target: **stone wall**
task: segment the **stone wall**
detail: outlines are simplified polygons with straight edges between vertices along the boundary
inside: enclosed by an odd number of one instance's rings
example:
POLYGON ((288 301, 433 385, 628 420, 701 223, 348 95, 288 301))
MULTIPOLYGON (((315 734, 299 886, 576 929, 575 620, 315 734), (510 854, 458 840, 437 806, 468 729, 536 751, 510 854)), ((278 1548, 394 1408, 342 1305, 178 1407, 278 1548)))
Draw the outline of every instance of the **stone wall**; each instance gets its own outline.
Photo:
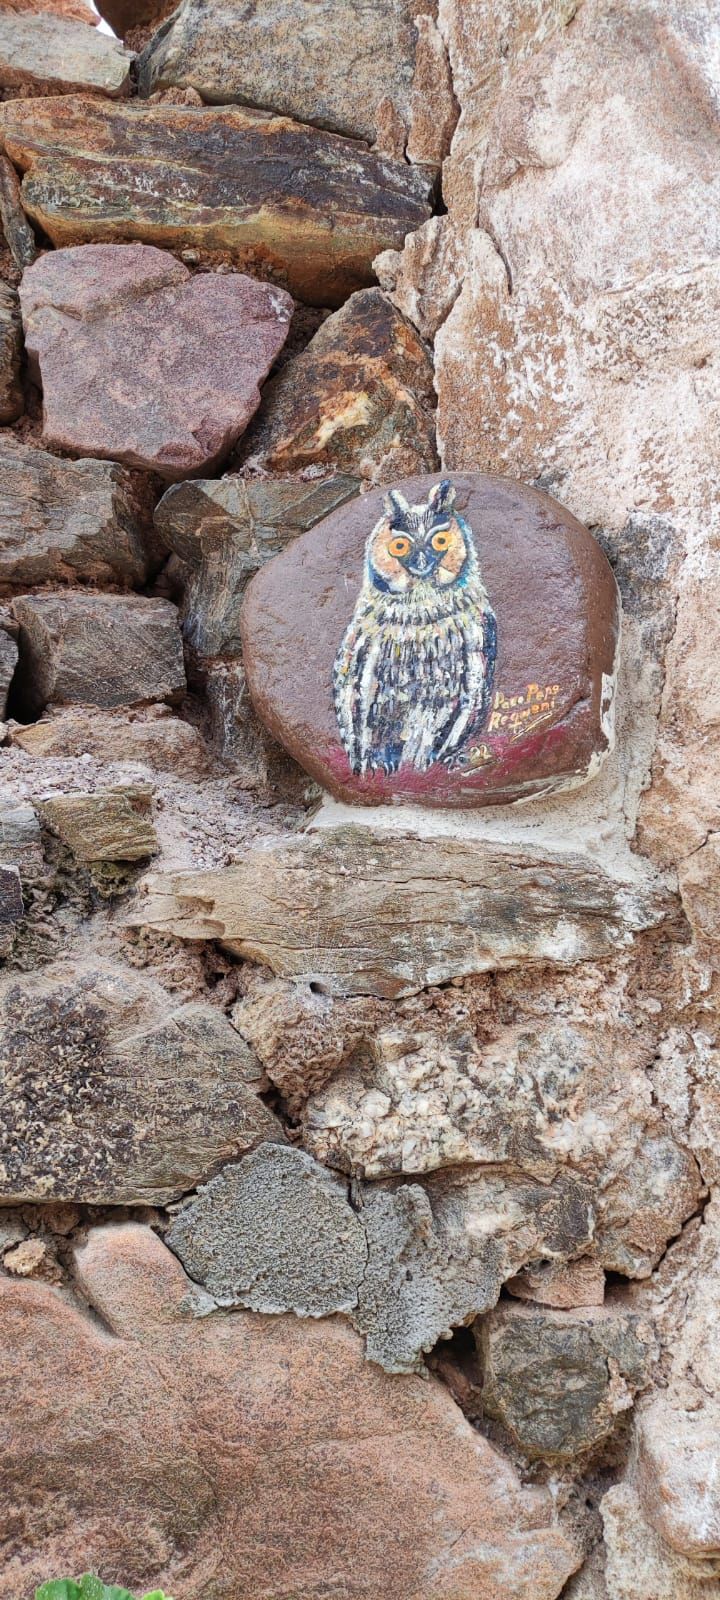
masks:
POLYGON ((720 1576, 720 1182, 718 741, 720 189, 718 17, 704 0, 263 0, 186 0, 171 14, 154 0, 106 0, 101 9, 125 42, 96 29, 82 0, 12 0, 0 13, 0 689, 4 705, 0 785, 0 1255, 2 1416, 0 1600, 29 1600, 42 1580, 91 1568, 108 1580, 196 1600, 711 1600, 720 1576), (245 586, 266 560, 370 486, 439 468, 505 474, 550 492, 592 531, 613 565, 624 608, 617 749, 580 792, 488 811, 357 810, 327 799, 259 724, 248 696, 238 622, 245 586))

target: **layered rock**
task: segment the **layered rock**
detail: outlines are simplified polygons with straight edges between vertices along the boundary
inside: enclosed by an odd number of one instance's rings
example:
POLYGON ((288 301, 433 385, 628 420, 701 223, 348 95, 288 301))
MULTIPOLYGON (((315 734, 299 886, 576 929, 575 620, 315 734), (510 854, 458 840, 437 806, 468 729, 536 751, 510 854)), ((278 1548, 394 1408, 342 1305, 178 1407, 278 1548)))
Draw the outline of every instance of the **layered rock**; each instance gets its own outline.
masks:
POLYGON ((93 584, 141 585, 149 577, 154 549, 147 497, 138 478, 118 466, 94 460, 62 461, 45 451, 24 444, 9 434, 0 439, 0 587, 78 581, 93 584))
POLYGON ((24 410, 24 402, 21 381, 21 366, 23 349, 21 316, 17 293, 8 285, 0 282, 0 423, 6 424, 15 420, 24 410))
POLYGON ((23 172, 22 197, 27 214, 44 229, 56 246, 133 239, 177 250, 190 247, 229 255, 237 266, 248 264, 281 278, 295 295, 313 305, 338 305, 355 290, 372 281, 371 262, 378 251, 400 244, 405 234, 429 218, 428 182, 403 162, 369 152, 361 145, 278 117, 239 108, 215 109, 173 104, 125 105, 71 96, 36 102, 13 102, 0 108, 0 145, 23 172))
POLYGON ((344 307, 324 322, 306 349, 288 363, 267 386, 257 421, 241 444, 240 459, 250 460, 275 473, 293 472, 313 466, 334 466, 338 471, 374 481, 387 481, 436 466, 433 372, 429 352, 410 325, 378 289, 353 295, 344 307))
POLYGON ((133 789, 122 789, 50 796, 39 803, 39 810, 46 824, 61 840, 77 860, 87 862, 130 862, 146 859, 158 851, 158 840, 152 820, 150 791, 137 787, 133 789))
POLYGON ((176 698, 185 687, 182 641, 176 608, 166 601, 135 596, 109 595, 70 589, 63 592, 17 596, 11 609, 19 626, 20 657, 18 691, 27 718, 40 713, 50 701, 57 705, 88 704, 103 707, 139 705, 149 701, 176 698))
POLYGON ((2 981, 0 1007, 2 1011, 0 1189, 4 1201, 77 1200, 110 1204, 170 1201, 261 1140, 283 1140, 282 1126, 243 1080, 250 1052, 219 1011, 206 1003, 177 1005, 159 985, 123 967, 86 961, 56 964, 33 976, 7 975, 2 981))
POLYGON ((19 12, 3 10, 0 14, 0 88, 11 96, 19 97, 36 94, 85 92, 98 93, 114 99, 129 95, 130 90, 130 70, 133 57, 119 42, 96 29, 89 31, 86 21, 29 10, 19 12))
POLYGON ((176 87, 192 87, 209 103, 252 105, 366 141, 399 156, 407 149, 411 160, 438 164, 445 153, 455 118, 455 106, 443 44, 434 19, 435 7, 416 0, 371 0, 370 5, 353 0, 323 0, 309 11, 301 0, 278 0, 250 12, 237 0, 215 0, 210 10, 198 0, 186 0, 149 43, 138 62, 141 94, 176 87))
POLYGON ((285 292, 239 274, 194 276, 170 254, 144 245, 103 245, 54 251, 26 270, 20 291, 28 355, 43 386, 45 443, 73 454, 109 457, 133 467, 155 470, 171 480, 222 462, 260 403, 260 386, 287 336, 293 303, 285 292), (103 383, 106 372, 114 373, 111 387, 103 383))
POLYGON ((197 729, 178 717, 166 705, 156 704, 131 710, 121 709, 102 710, 94 706, 70 706, 49 711, 40 721, 26 725, 15 724, 10 731, 11 742, 30 755, 42 759, 67 759, 90 756, 105 764, 121 761, 136 763, 158 772, 173 772, 182 777, 200 777, 206 772, 210 758, 208 749, 197 729))

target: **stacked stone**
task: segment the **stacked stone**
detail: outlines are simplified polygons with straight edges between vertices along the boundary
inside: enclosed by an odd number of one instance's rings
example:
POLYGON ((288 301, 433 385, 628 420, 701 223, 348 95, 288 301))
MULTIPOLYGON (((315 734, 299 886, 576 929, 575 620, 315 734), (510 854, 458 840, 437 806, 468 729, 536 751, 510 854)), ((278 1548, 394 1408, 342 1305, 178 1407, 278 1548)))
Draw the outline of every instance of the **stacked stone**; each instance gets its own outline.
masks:
POLYGON ((717 452, 717 17, 667 1, 519 0, 508 15, 489 0, 208 0, 103 0, 113 38, 81 0, 9 0, 0 14, 0 951, 0 1292, 3 1302, 0 1600, 30 1600, 41 1581, 92 1566, 109 1581, 195 1600, 507 1600, 708 1600, 720 1574, 718 1135, 717 690, 711 648, 719 584, 713 475, 717 452), (498 792, 491 812, 352 807, 362 785, 332 780, 318 695, 302 687, 337 646, 326 620, 359 573, 364 534, 389 483, 435 483, 443 465, 497 544, 504 524, 529 528, 524 635, 581 662, 571 715, 593 724, 573 747, 583 792, 558 757, 563 784, 498 792), (614 587, 597 545, 611 558, 624 604, 618 748, 606 730, 615 641, 614 587), (563 604, 545 611, 533 600, 554 573, 563 604), (479 472, 525 480, 518 493, 479 472))

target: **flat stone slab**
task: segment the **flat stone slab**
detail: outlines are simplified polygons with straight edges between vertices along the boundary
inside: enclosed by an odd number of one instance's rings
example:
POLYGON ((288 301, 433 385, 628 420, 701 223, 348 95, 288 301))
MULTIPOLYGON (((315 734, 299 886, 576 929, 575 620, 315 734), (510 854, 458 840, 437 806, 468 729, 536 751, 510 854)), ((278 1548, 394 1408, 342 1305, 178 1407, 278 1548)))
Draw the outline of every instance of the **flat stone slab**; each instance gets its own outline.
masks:
POLYGON ((134 238, 178 251, 187 247, 230 255, 235 264, 260 263, 304 302, 324 306, 341 304, 351 292, 373 282, 372 260, 384 248, 401 247, 406 236, 429 218, 429 180, 404 162, 375 154, 356 142, 260 112, 243 109, 114 102, 69 96, 0 105, 0 145, 25 175, 21 189, 25 210, 57 246, 134 238))
POLYGON ((168 1203, 259 1142, 285 1139, 280 1123, 242 1079, 251 1053, 220 1011, 206 1004, 179 1005, 157 984, 124 967, 78 961, 54 964, 33 975, 7 975, 0 983, 0 1196, 7 1201, 81 1200, 85 1203, 168 1203))
POLYGON ((186 687, 181 635, 176 607, 167 601, 135 595, 114 595, 73 590, 18 596, 11 607, 20 629, 19 691, 27 717, 39 714, 47 705, 90 704, 106 708, 176 698, 186 687))
POLYGON ((97 460, 67 461, 25 444, 10 434, 0 437, 0 587, 79 581, 99 584, 142 585, 150 571, 150 544, 146 535, 152 534, 149 506, 137 477, 117 465, 97 460))
POLYGON ((411 0, 316 0, 309 8, 305 0, 272 0, 250 8, 241 0, 214 0, 210 8, 200 0, 186 0, 143 50, 137 67, 140 94, 179 86, 195 88, 207 103, 238 103, 264 108, 401 153, 409 143, 415 159, 440 160, 457 114, 453 104, 449 73, 438 48, 430 8, 411 0), (426 102, 433 95, 434 143, 427 149, 419 145, 419 123, 424 127, 426 102))
POLYGON ((131 923, 189 939, 218 939, 236 954, 268 965, 278 975, 316 983, 336 994, 374 994, 392 998, 458 977, 534 961, 551 961, 561 966, 603 958, 629 945, 635 932, 662 921, 674 911, 674 897, 655 879, 615 879, 588 857, 485 844, 481 847, 444 838, 429 841, 381 836, 360 827, 300 836, 288 843, 248 848, 240 862, 219 871, 151 874, 129 915, 131 923))
POLYGON ((170 254, 143 244, 79 246, 46 254, 25 271, 20 292, 28 356, 43 388, 43 438, 50 446, 73 454, 101 456, 176 479, 220 463, 233 447, 260 402, 260 385, 286 339, 294 303, 284 291, 240 274, 192 274, 170 254))
POLYGON ((92 92, 115 98, 128 95, 130 90, 130 72, 133 56, 119 41, 96 29, 89 29, 85 21, 34 11, 17 13, 3 9, 0 13, 0 88, 18 94, 92 92))
POLYGON ((137 786, 127 787, 114 790, 98 790, 93 792, 52 795, 38 801, 38 810, 48 826, 62 841, 79 862, 130 862, 144 859, 156 853, 159 847, 151 813, 151 791, 137 786))
POLYGON ((371 805, 402 801, 431 806, 472 807, 546 796, 581 785, 596 773, 613 743, 613 719, 620 618, 618 593, 610 565, 589 532, 549 496, 507 479, 456 473, 450 479, 412 478, 387 491, 378 489, 342 508, 267 564, 249 585, 240 622, 250 696, 264 724, 311 776, 341 800, 371 805))

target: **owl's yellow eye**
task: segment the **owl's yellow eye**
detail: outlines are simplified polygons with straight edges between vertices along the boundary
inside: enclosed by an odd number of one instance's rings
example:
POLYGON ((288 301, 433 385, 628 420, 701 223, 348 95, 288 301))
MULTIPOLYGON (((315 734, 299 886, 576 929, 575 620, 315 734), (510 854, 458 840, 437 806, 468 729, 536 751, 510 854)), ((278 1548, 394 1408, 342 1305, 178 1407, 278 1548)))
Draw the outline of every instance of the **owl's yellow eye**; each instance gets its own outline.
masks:
POLYGON ((409 554, 411 547, 411 543, 410 539, 404 536, 396 536, 389 542, 388 547, 389 554, 394 557, 399 558, 405 557, 409 554))
POLYGON ((432 547, 436 552, 445 552, 450 548, 451 538, 450 529, 442 531, 439 531, 435 533, 431 541, 432 547))

